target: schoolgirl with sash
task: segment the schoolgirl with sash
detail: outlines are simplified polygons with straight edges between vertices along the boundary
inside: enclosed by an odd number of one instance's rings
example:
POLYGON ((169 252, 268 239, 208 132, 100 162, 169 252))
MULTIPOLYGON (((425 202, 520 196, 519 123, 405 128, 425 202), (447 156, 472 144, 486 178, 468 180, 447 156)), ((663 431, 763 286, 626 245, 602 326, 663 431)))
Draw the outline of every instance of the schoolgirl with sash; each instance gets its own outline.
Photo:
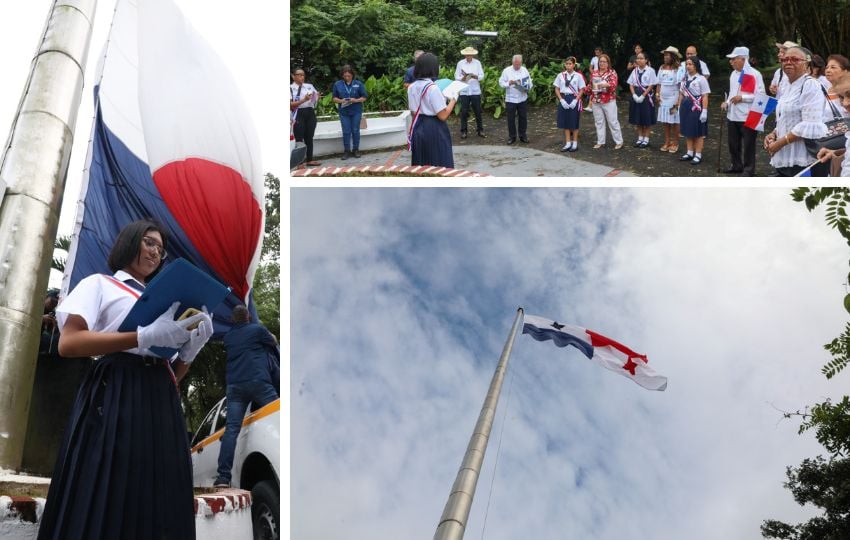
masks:
POLYGON ((424 53, 416 59, 414 67, 414 76, 416 80, 408 89, 408 97, 409 109, 414 115, 408 135, 408 148, 411 152, 411 165, 427 165, 454 168, 451 136, 446 121, 451 114, 458 97, 454 96, 447 102, 439 88, 431 79, 439 77, 439 61, 433 53, 424 53))
POLYGON ((649 137, 651 128, 656 122, 655 112, 656 108, 655 103, 654 88, 658 82, 656 74, 652 67, 647 66, 646 55, 641 52, 636 55, 636 65, 627 80, 631 94, 629 110, 629 123, 637 127, 637 138, 634 147, 645 148, 649 146, 649 137))
POLYGON ((195 525, 192 468, 177 383, 213 332, 212 321, 206 312, 175 322, 176 303, 152 323, 132 331, 117 331, 143 290, 146 282, 159 270, 166 255, 167 235, 159 223, 139 221, 127 225, 118 235, 107 262, 114 275, 93 274, 83 279, 56 307, 57 322, 60 328, 59 353, 67 357, 98 356, 79 389, 57 458, 38 534, 38 540, 135 538, 149 540, 195 538, 195 525), (175 358, 159 358, 150 349, 160 346, 179 350, 175 358), (198 322, 196 330, 187 328, 198 322))
POLYGON ((313 139, 317 124, 315 108, 319 98, 319 94, 313 85, 305 82, 305 73, 303 69, 299 68, 292 73, 293 82, 290 87, 290 110, 293 132, 296 141, 304 142, 307 150, 306 161, 306 166, 316 166, 321 163, 313 161, 313 139))
POLYGON ((586 82, 581 73, 575 71, 577 62, 575 57, 569 56, 564 63, 565 71, 557 75, 553 83, 558 100, 560 104, 557 109, 557 127, 564 130, 564 137, 565 143, 561 150, 563 152, 575 152, 578 148, 580 116, 583 109, 581 97, 586 87, 586 82))
POLYGON ((702 160, 702 153, 705 137, 708 131, 708 98, 710 91, 708 82, 700 71, 699 57, 691 56, 685 61, 686 75, 680 85, 679 100, 676 104, 680 114, 680 124, 681 134, 686 138, 687 152, 680 157, 680 161, 691 161, 691 165, 698 165, 702 160))

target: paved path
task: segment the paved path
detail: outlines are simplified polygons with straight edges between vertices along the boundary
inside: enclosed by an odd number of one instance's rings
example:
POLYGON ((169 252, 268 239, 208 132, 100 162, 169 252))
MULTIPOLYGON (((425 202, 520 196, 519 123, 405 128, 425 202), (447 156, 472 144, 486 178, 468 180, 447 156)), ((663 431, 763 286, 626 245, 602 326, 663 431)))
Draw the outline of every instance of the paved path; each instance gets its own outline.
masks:
MULTIPOLYGON (((467 145, 453 147, 455 169, 464 169, 500 177, 524 177, 529 176, 560 177, 634 176, 628 172, 580 160, 568 155, 545 152, 520 145, 500 147, 489 145, 467 145)), ((391 151, 373 151, 362 154, 361 158, 342 160, 340 155, 319 158, 323 167, 334 166, 338 167, 370 165, 410 165, 410 153, 402 149, 391 151)))

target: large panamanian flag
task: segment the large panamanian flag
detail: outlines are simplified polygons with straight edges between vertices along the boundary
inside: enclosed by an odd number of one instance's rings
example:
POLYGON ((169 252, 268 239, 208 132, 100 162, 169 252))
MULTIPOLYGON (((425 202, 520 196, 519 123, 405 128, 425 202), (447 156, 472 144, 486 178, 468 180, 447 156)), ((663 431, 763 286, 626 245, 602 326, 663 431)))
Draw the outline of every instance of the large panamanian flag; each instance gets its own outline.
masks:
POLYGON ((76 219, 74 236, 63 282, 63 294, 72 289, 80 279, 93 273, 109 273, 105 260, 119 230, 133 220, 151 218, 162 222, 169 231, 169 260, 182 256, 232 289, 233 293, 215 313, 217 331, 225 331, 230 311, 237 301, 250 303, 251 286, 261 252, 264 223, 264 186, 258 138, 252 121, 231 74, 215 52, 189 24, 172 0, 117 1, 111 32, 101 55, 94 94, 95 117, 76 219))
POLYGON ((632 380, 646 389, 662 391, 667 388, 667 377, 658 374, 649 366, 647 356, 636 352, 612 339, 587 329, 532 315, 524 315, 523 334, 527 334, 539 341, 551 340, 558 347, 574 346, 593 362, 632 380))

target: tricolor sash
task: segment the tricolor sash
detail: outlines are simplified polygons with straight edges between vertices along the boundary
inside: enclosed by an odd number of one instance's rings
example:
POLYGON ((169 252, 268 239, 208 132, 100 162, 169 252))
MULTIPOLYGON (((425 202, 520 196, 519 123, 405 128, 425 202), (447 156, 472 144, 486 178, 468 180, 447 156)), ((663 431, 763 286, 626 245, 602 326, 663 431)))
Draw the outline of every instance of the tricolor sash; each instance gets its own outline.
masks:
POLYGON ((648 100, 649 100, 650 106, 655 107, 652 94, 648 92, 646 87, 642 84, 642 75, 644 74, 638 71, 637 76, 637 87, 641 90, 643 95, 646 95, 648 100))
POLYGON ((691 99, 692 103, 692 111, 702 111, 702 105, 700 100, 701 96, 697 97, 690 91, 689 86, 690 82, 686 80, 681 83, 681 90, 691 99))
POLYGON ((429 90, 429 88, 435 85, 434 82, 430 82, 430 83, 426 85, 422 92, 420 96, 420 102, 414 115, 407 137, 407 150, 411 151, 412 134, 415 128, 416 123, 418 119, 425 93, 429 90))

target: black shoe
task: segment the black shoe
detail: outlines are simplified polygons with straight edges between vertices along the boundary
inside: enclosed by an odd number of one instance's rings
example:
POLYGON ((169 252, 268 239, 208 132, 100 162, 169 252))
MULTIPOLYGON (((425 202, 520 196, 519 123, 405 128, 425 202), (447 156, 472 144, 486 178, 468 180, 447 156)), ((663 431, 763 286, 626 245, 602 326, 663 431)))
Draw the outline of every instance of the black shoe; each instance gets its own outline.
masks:
POLYGON ((359 158, 361 157, 361 153, 357 150, 354 150, 353 155, 354 158, 359 158))
POLYGON ((724 174, 734 174, 744 172, 740 169, 736 169, 732 167, 729 168, 723 171, 724 174))
POLYGON ((350 158, 351 156, 350 152, 347 151, 346 150, 341 158, 342 160, 346 160, 350 158))
POLYGON ((696 165, 700 164, 702 160, 701 157, 693 157, 691 161, 691 165, 696 165))
POLYGON ((642 146, 642 141, 640 140, 636 140, 632 147, 639 148, 642 146))
POLYGON ((520 141, 523 143, 524 143, 528 144, 529 142, 527 137, 520 137, 520 141))
POLYGON ((486 138, 487 137, 483 131, 479 131, 477 134, 478 136, 482 138, 486 138))
POLYGON ((692 154, 685 154, 678 159, 681 161, 689 161, 695 158, 694 157, 692 154))
POLYGON ((513 145, 516 141, 516 139, 514 138, 510 138, 507 140, 507 144, 509 145, 513 145))
POLYGON ((562 152, 566 152, 571 151, 571 146, 569 145, 565 145, 559 150, 562 152))
POLYGON ((462 131, 460 135, 461 139, 466 139, 467 137, 467 132, 463 131, 462 131))
POLYGON ((579 149, 577 147, 573 146, 567 151, 571 152, 575 152, 579 149))
POLYGON ((641 143, 640 147, 642 148, 646 148, 650 146, 650 145, 648 141, 645 141, 641 143))

